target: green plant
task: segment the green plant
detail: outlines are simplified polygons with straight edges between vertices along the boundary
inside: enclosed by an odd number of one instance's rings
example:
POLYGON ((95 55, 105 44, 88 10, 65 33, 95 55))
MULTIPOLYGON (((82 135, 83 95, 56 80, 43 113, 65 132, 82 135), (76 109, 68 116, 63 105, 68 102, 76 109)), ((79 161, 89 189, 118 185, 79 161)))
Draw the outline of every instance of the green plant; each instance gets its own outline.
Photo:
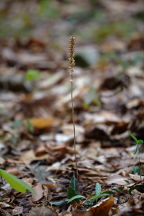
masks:
POLYGON ((131 171, 133 173, 131 174, 136 174, 140 175, 141 171, 141 167, 139 166, 134 166, 131 171))
POLYGON ((20 129, 22 126, 22 120, 15 120, 13 123, 12 128, 15 129, 20 129))
MULTIPOLYGON (((68 71, 70 75, 70 86, 71 104, 71 115, 73 126, 73 137, 74 141, 73 145, 75 154, 75 168, 76 172, 74 172, 73 177, 72 177, 68 188, 67 195, 68 198, 63 201, 69 203, 70 203, 74 201, 78 201, 78 203, 80 199, 85 198, 84 196, 78 194, 78 179, 77 181, 78 175, 78 168, 77 164, 76 149, 76 142, 75 125, 75 115, 73 94, 74 84, 74 78, 73 78, 75 62, 74 56, 75 54, 75 37, 73 36, 71 36, 69 42, 69 50, 68 67, 68 71)), ((61 200, 60 202, 51 202, 51 204, 56 205, 57 205, 61 204, 61 200)))
POLYGON ((138 156, 139 160, 139 166, 135 166, 132 168, 132 172, 133 174, 137 174, 141 176, 141 171, 142 167, 139 154, 141 150, 141 148, 144 143, 144 141, 141 139, 136 139, 138 138, 131 133, 129 133, 130 137, 134 140, 136 145, 134 153, 135 154, 138 156))
POLYGON ((67 197, 68 197, 67 199, 54 202, 50 202, 51 205, 59 206, 65 203, 69 203, 68 204, 74 201, 79 202, 81 198, 82 199, 85 199, 84 204, 84 206, 91 206, 95 204, 99 199, 103 197, 107 197, 114 193, 115 192, 111 190, 107 191, 102 191, 101 188, 101 184, 97 183, 96 184, 95 189, 95 193, 86 198, 85 196, 78 194, 78 192, 77 183, 78 183, 76 178, 73 174, 73 176, 70 182, 68 189, 67 197))
POLYGON ((25 74, 25 80, 31 82, 39 79, 40 75, 40 72, 37 70, 33 69, 29 69, 25 74))
POLYGON ((91 195, 90 194, 90 198, 89 196, 86 202, 85 201, 85 206, 91 206, 95 203, 102 197, 106 197, 111 195, 112 193, 112 191, 104 191, 102 192, 101 188, 101 184, 97 183, 96 184, 95 189, 95 193, 91 195))
POLYGON ((70 203, 73 201, 77 200, 78 202, 80 199, 84 199, 85 197, 81 195, 78 194, 78 181, 76 177, 75 176, 74 174, 73 177, 71 179, 68 189, 67 195, 68 197, 67 202, 70 203))
POLYGON ((68 189, 67 193, 68 199, 69 199, 77 195, 78 193, 78 181, 76 177, 75 176, 74 174, 73 177, 71 179, 68 189))
POLYGON ((131 133, 129 133, 129 134, 134 141, 135 141, 136 145, 135 152, 133 153, 137 154, 141 152, 140 151, 142 144, 144 144, 144 141, 140 139, 136 139, 138 138, 131 133))
POLYGON ((142 193, 144 193, 144 183, 142 181, 142 183, 135 185, 131 186, 130 189, 130 194, 132 190, 136 190, 142 193))
POLYGON ((11 188, 16 189, 18 191, 22 193, 26 193, 27 191, 34 192, 31 186, 30 186, 26 183, 23 181, 19 179, 15 176, 11 174, 10 174, 5 171, 1 169, 0 170, 0 176, 4 179, 10 184, 11 188))
POLYGON ((78 193, 78 181, 74 174, 70 181, 70 182, 67 193, 67 199, 54 202, 50 202, 51 205, 59 206, 65 203, 70 203, 74 201, 75 201, 79 202, 81 198, 82 199, 85 199, 85 197, 79 194, 78 193))
POLYGON ((29 132, 34 132, 34 128, 32 124, 28 119, 26 122, 26 127, 29 132))

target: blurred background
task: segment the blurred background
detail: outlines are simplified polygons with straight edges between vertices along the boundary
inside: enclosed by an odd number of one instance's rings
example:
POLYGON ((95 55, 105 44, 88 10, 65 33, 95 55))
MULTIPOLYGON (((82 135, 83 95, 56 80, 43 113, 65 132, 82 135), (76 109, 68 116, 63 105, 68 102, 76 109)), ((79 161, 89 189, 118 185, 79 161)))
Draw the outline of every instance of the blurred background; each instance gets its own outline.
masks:
POLYGON ((17 40, 31 37, 35 37, 45 41, 54 41, 54 46, 63 44, 68 35, 75 34, 80 42, 81 43, 93 43, 102 44, 109 40, 114 43, 117 38, 118 42, 122 40, 126 41, 143 33, 143 21, 144 19, 143 0, 0 0, 0 39, 12 39, 17 40))
MULTIPOLYGON (((144 7, 143 0, 0 0, 0 90, 2 90, 0 95, 2 103, 0 112, 6 116, 8 112, 11 119, 12 112, 9 112, 13 108, 15 118, 23 119, 27 117, 44 116, 55 114, 61 112, 60 116, 63 118, 70 107, 64 107, 69 101, 67 98, 70 89, 67 68, 68 40, 71 35, 76 36, 76 51, 75 58, 76 62, 75 79, 75 83, 76 111, 88 111, 93 112, 107 109, 115 112, 119 112, 123 116, 129 108, 128 101, 137 98, 141 99, 144 94, 143 79, 143 61, 144 37, 143 33, 144 29, 144 7), (122 92, 114 97, 107 99, 103 98, 103 94, 113 95, 124 87, 128 92, 122 92), (34 108, 37 104, 37 110, 34 108), (46 107, 49 106, 49 111, 46 107)), ((78 121, 81 122, 83 117, 80 116, 78 121)), ((131 122, 129 128, 134 128, 131 122)))

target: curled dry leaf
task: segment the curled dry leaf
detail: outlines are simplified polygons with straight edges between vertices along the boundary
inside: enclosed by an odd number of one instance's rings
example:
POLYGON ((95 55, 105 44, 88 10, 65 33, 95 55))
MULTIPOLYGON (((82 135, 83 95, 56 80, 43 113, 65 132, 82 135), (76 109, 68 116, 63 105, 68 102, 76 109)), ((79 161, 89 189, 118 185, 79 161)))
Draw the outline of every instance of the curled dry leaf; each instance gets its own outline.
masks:
POLYGON ((73 216, 108 216, 109 214, 110 209, 111 209, 114 204, 115 198, 113 197, 109 197, 111 198, 107 198, 101 202, 92 207, 85 211, 86 210, 76 210, 73 212, 73 216))
POLYGON ((90 214, 90 216, 99 215, 104 216, 108 216, 110 210, 114 204, 115 198, 113 197, 109 197, 111 198, 106 199, 98 204, 90 208, 88 211, 90 214))

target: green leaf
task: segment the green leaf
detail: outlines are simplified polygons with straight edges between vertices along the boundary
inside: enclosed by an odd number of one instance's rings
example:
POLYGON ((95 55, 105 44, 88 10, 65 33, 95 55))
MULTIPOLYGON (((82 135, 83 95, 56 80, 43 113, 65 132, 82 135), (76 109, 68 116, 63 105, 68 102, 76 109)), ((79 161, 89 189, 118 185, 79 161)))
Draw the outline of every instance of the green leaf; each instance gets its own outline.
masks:
POLYGON ((33 132, 34 132, 34 128, 32 124, 28 119, 26 122, 26 127, 28 131, 33 132))
POLYGON ((111 195, 113 193, 110 191, 106 191, 97 196, 96 194, 93 198, 87 200, 87 203, 86 201, 85 206, 91 206, 95 203, 102 197, 107 197, 111 195))
POLYGON ((96 182, 95 191, 96 196, 99 196, 101 193, 101 186, 98 182, 97 184, 96 182))
POLYGON ((68 189, 68 199, 69 199, 77 195, 78 191, 78 182, 76 177, 75 176, 74 174, 70 182, 68 189))
POLYGON ((25 75, 25 78, 26 80, 31 82, 39 79, 40 74, 38 70, 31 69, 27 71, 25 75))
POLYGON ((19 137, 13 136, 12 136, 10 140, 12 144, 12 145, 16 145, 18 143, 19 139, 19 137))
POLYGON ((113 194, 113 191, 111 190, 107 191, 102 192, 100 196, 108 196, 113 194))
POLYGON ((84 199, 85 199, 85 197, 81 195, 76 195, 66 201, 69 203, 70 203, 75 200, 84 199))
POLYGON ((124 190, 124 186, 120 186, 120 187, 115 188, 112 190, 119 191, 117 192, 122 191, 124 190))
POLYGON ((144 183, 136 185, 130 187, 130 193, 132 190, 136 190, 142 193, 144 193, 144 183))
POLYGON ((58 201, 53 201, 49 202, 51 205, 56 206, 60 206, 66 203, 66 200, 62 200, 58 201))
POLYGON ((129 134, 131 137, 136 143, 137 145, 138 139, 135 137, 137 136, 134 136, 130 131, 129 134))
POLYGON ((140 139, 141 140, 137 140, 137 144, 141 144, 140 145, 144 143, 144 141, 140 139))
POLYGON ((141 166, 135 166, 133 167, 131 172, 133 173, 131 174, 136 174, 140 175, 141 171, 141 166))
POLYGON ((32 188, 32 186, 31 188, 28 184, 14 176, 14 175, 8 173, 1 169, 0 170, 0 174, 2 177, 3 178, 9 183, 12 188, 17 190, 18 191, 22 193, 26 193, 27 191, 34 192, 32 188))
POLYGON ((83 205, 88 206, 92 206, 96 201, 97 203, 97 201, 99 198, 100 197, 95 195, 93 198, 87 200, 85 204, 83 205))
POLYGON ((22 125, 22 120, 15 120, 13 123, 13 127, 12 125, 13 129, 20 129, 22 125))

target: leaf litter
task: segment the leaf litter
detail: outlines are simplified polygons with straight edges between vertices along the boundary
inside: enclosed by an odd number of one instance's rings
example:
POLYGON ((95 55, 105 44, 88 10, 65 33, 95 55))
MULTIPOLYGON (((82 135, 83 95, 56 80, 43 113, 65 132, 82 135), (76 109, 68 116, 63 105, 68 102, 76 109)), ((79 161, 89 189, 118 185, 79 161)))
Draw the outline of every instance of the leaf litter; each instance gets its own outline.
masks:
MULTIPOLYGON (((64 6, 61 12, 62 19, 48 20, 47 27, 52 30, 48 37, 43 33, 43 38, 38 37, 36 33, 31 37, 8 40, 1 39, 0 52, 1 67, 0 74, 0 169, 18 177, 33 187, 34 193, 22 194, 11 188, 4 179, 0 179, 0 215, 45 216, 65 216, 91 216, 95 215, 104 216, 113 215, 117 216, 144 215, 144 192, 143 188, 144 174, 143 164, 144 160, 143 147, 137 156, 135 153, 135 141, 130 137, 129 131, 140 140, 144 140, 144 124, 143 120, 144 108, 144 89, 143 84, 144 80, 143 67, 143 37, 141 33, 142 24, 141 20, 134 20, 136 32, 131 32, 131 28, 126 30, 121 25, 124 16, 131 21, 141 13, 141 0, 132 1, 124 0, 120 2, 103 0, 96 3, 93 1, 77 2, 78 6, 74 4, 57 3, 64 6), (74 72, 74 100, 77 152, 78 173, 79 177, 76 182, 73 174, 75 170, 74 162, 75 158, 75 152, 73 148, 73 131, 71 117, 71 109, 69 77, 67 69, 66 50, 66 38, 73 31, 78 38, 76 52, 76 66, 74 72), (91 10, 96 5, 99 10, 103 11, 98 19, 98 11, 87 20, 81 18, 81 10, 91 10), (87 201, 94 200, 91 206, 86 206, 87 201), (115 20, 116 13, 119 17, 119 22, 115 20), (95 187, 98 198, 94 197, 95 187), (108 197, 100 196, 108 193, 108 197), (79 29, 83 29, 80 35, 79 29)), ((41 32, 43 27, 34 22, 35 32, 41 32)), ((7 10, 12 13, 14 7, 10 6, 7 10)), ((7 7, 7 2, 2 7, 7 7)), ((23 3, 19 3, 21 8, 23 3)))

